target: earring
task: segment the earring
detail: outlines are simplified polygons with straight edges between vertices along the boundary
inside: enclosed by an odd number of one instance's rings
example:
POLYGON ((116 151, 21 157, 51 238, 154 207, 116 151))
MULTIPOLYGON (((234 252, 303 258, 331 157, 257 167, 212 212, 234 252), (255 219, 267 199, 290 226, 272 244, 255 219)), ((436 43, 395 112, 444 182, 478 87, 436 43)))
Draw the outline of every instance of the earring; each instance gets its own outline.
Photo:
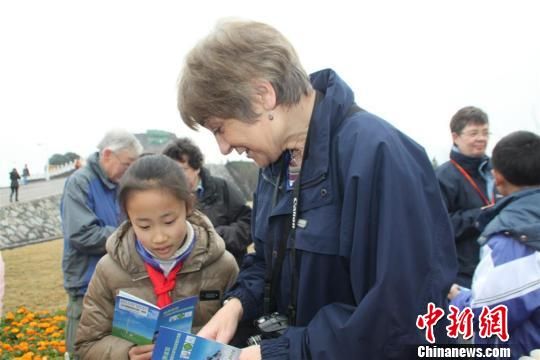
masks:
POLYGON ((269 113, 268 115, 268 119, 271 120, 275 119, 274 118, 274 117, 272 113, 269 113))

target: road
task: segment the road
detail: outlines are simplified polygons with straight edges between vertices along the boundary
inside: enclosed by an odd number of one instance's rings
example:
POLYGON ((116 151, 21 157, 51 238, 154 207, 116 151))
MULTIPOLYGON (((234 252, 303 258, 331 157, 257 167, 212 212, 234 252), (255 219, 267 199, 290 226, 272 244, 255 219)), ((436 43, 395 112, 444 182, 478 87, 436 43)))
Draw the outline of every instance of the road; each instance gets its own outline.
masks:
MULTIPOLYGON (((64 183, 67 178, 61 178, 48 181, 43 181, 33 182, 26 185, 19 185, 19 202, 23 202, 30 201, 36 199, 53 195, 61 194, 63 190, 64 183)), ((11 191, 9 187, 7 188, 0 188, 0 206, 4 206, 9 205, 9 198, 11 191)))

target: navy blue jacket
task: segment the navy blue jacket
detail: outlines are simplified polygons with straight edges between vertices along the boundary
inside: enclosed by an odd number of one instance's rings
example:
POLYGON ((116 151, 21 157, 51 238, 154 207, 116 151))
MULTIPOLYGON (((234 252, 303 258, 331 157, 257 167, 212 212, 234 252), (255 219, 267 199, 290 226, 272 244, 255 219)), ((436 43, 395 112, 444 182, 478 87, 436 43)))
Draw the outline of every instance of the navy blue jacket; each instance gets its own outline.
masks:
MULTIPOLYGON (((263 341, 261 347, 263 359, 344 359, 348 358, 373 359, 405 358, 403 344, 419 344, 425 342, 424 334, 415 327, 417 315, 425 314, 429 301, 446 309, 446 296, 457 269, 455 252, 450 224, 431 165, 423 149, 388 123, 367 112, 357 112, 344 120, 354 100, 353 91, 330 69, 312 75, 313 87, 323 93, 322 99, 315 107, 310 124, 308 154, 302 166, 299 218, 302 224, 296 232, 296 266, 299 278, 296 325, 279 338, 263 341)), ((247 256, 237 283, 227 295, 240 298, 246 320, 262 315, 265 264, 275 259, 275 250, 289 220, 292 208, 292 193, 276 182, 283 160, 283 155, 280 160, 261 171, 254 202, 252 229, 256 252, 247 256), (276 185, 280 185, 275 206, 272 201, 276 185)), ((289 303, 291 272, 287 250, 276 298, 279 312, 285 313, 289 303)), ((435 334, 440 341, 443 329, 435 334)))
MULTIPOLYGON (((477 240, 480 233, 474 224, 481 212, 481 207, 486 205, 473 187, 452 163, 448 161, 437 168, 436 173, 442 193, 453 227, 459 267, 457 277, 454 282, 462 286, 470 288, 473 274, 480 258, 479 246, 477 240)), ((493 194, 494 188, 493 183, 488 185, 484 176, 490 176, 491 165, 487 156, 476 158, 466 156, 452 149, 450 158, 458 163, 471 177, 487 198, 493 194)))

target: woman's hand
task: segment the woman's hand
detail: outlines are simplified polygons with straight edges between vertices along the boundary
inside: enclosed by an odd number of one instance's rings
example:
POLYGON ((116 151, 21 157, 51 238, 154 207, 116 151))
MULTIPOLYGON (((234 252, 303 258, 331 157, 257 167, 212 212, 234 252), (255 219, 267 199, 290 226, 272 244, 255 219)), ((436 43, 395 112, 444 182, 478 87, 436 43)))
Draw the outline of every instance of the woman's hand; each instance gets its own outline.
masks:
POLYGON ((140 345, 131 347, 128 353, 129 359, 132 360, 150 360, 152 356, 152 352, 154 347, 154 343, 149 345, 140 345))
POLYGON ((233 337, 236 331, 239 322, 243 314, 243 310, 241 302, 236 298, 232 298, 221 308, 199 332, 197 335, 209 339, 224 343, 228 343, 233 337))
POLYGON ((255 346, 250 346, 243 349, 242 350, 240 355, 239 360, 258 360, 262 359, 261 351, 259 345, 253 345, 255 346))
POLYGON ((457 284, 453 284, 451 287, 447 297, 448 297, 449 300, 453 300, 461 291, 461 289, 459 285, 457 284))

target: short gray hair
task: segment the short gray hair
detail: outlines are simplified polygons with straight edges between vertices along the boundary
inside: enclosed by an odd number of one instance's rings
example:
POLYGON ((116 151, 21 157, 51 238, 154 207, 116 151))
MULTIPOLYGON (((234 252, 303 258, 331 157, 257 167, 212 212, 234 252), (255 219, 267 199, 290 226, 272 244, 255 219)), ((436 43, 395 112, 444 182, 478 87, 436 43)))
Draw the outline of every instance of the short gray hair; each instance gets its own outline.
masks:
POLYGON ((98 149, 101 154, 105 149, 109 149, 114 152, 125 150, 136 153, 138 157, 143 151, 143 147, 137 138, 131 133, 125 130, 121 129, 114 129, 109 131, 108 131, 98 145, 98 149))
POLYGON ((255 112, 252 105, 256 92, 254 81, 262 79, 271 83, 276 94, 276 104, 288 107, 299 103, 302 96, 311 93, 312 89, 309 77, 301 64, 297 54, 290 42, 276 29, 266 24, 252 21, 230 21, 225 20, 218 23, 214 31, 196 45, 188 54, 178 82, 178 107, 182 118, 188 127, 196 129, 198 125, 203 125, 210 117, 233 118, 248 122, 260 115, 255 112))

